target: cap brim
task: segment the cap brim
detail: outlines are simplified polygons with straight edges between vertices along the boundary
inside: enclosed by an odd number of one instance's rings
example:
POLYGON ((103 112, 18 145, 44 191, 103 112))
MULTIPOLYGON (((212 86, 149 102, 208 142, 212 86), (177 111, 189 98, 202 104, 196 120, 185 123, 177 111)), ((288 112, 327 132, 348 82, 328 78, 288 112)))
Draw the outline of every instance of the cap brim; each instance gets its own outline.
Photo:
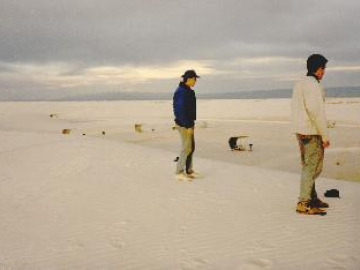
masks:
POLYGON ((197 75, 193 76, 189 76, 183 75, 180 77, 186 78, 184 77, 189 78, 199 78, 201 77, 197 75))

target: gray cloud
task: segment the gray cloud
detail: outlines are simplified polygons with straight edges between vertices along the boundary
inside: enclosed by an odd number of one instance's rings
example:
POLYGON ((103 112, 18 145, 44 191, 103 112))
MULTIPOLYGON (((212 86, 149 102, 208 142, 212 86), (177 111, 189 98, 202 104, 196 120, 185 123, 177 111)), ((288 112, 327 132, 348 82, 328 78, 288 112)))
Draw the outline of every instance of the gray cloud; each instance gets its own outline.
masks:
MULTIPOLYGON (((170 1, 160 0, 134 0, 130 1, 116 0, 80 0, 66 1, 27 0, 23 1, 2 1, 0 12, 0 67, 0 73, 9 72, 10 64, 51 65, 55 63, 69 63, 69 68, 56 75, 61 78, 82 75, 87 68, 106 66, 122 67, 162 66, 170 65, 182 60, 199 61, 212 61, 212 68, 219 70, 219 74, 209 74, 207 88, 211 91, 217 91, 210 86, 214 84, 225 84, 232 89, 237 89, 240 81, 249 89, 267 88, 266 85, 277 86, 290 86, 291 82, 285 83, 271 77, 276 73, 287 77, 289 73, 296 74, 303 71, 303 65, 286 61, 255 67, 232 64, 237 59, 262 58, 271 57, 287 59, 304 59, 313 52, 321 52, 329 58, 329 66, 360 66, 359 51, 360 36, 358 36, 360 3, 356 0, 339 1, 335 0, 300 1, 252 0, 245 1, 229 0, 170 1), (258 68, 263 69, 268 68, 262 71, 263 78, 256 76, 258 68), (254 75, 244 78, 245 71, 254 75), (273 83, 258 83, 269 80, 273 83)), ((347 71, 346 76, 340 72, 334 72, 330 84, 337 84, 335 77, 347 85, 360 85, 358 71, 347 71), (346 82, 337 75, 348 78, 346 82)), ((11 88, 9 84, 0 79, 0 88, 11 88)), ((138 85, 139 89, 144 88, 152 89, 150 83, 138 85)), ((152 82, 155 86, 162 85, 158 78, 152 82)), ((39 87, 43 84, 36 82, 39 87)))

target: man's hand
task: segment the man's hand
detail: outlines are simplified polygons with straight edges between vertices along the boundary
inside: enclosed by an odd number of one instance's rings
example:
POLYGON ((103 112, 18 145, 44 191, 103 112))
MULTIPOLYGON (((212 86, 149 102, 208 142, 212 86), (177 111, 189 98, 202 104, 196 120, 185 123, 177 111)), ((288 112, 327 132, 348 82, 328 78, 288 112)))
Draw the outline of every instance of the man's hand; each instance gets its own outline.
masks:
POLYGON ((323 141, 323 146, 324 148, 328 148, 330 145, 330 141, 323 141))

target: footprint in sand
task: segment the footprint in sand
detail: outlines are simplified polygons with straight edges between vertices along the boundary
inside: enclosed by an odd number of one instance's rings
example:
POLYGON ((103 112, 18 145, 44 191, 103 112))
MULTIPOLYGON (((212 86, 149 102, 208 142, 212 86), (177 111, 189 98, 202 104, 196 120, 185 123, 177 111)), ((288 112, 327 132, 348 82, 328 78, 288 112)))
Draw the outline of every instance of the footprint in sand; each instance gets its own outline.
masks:
POLYGON ((5 176, 0 176, 0 184, 4 183, 5 184, 11 181, 11 179, 5 176))
POLYGON ((205 260, 200 258, 194 258, 192 259, 188 259, 188 260, 181 263, 181 270, 193 270, 200 269, 205 265, 209 263, 205 260))
POLYGON ((110 240, 110 242, 111 246, 117 249, 122 249, 126 247, 127 246, 126 242, 123 241, 119 239, 114 239, 110 240))
POLYGON ((356 260, 354 257, 344 254, 337 254, 339 255, 335 255, 328 261, 329 267, 329 269, 337 269, 341 270, 344 269, 349 269, 351 268, 350 265, 354 265, 356 264, 356 260))
POLYGON ((78 239, 71 239, 69 242, 71 247, 75 249, 84 249, 85 247, 85 243, 82 241, 78 239))
POLYGON ((180 269, 183 270, 192 270, 203 269, 204 265, 206 265, 210 263, 205 259, 198 257, 192 255, 188 250, 184 249, 181 249, 179 250, 180 254, 180 261, 181 261, 180 265, 180 269))
POLYGON ((236 269, 243 270, 241 269, 254 270, 258 270, 263 269, 268 270, 273 269, 273 262, 270 260, 261 258, 259 259, 251 259, 238 266, 238 268, 236 269))

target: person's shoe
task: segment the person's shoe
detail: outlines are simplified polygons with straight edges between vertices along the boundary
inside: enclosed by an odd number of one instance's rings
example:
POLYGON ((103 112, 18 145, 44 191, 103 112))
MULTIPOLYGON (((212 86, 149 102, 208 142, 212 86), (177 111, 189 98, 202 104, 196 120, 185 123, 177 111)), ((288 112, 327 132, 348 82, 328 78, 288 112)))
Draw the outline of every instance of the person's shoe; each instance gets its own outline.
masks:
POLYGON ((193 170, 189 170, 187 173, 187 176, 191 178, 198 178, 201 176, 193 170))
POLYGON ((312 199, 311 202, 310 202, 313 207, 320 208, 329 208, 329 204, 320 200, 319 198, 314 198, 316 199, 312 199))
POLYGON ((193 180, 189 177, 183 172, 179 173, 175 175, 176 179, 178 179, 180 181, 191 181, 193 180))
POLYGON ((326 215, 326 212, 323 210, 319 208, 312 206, 309 201, 304 201, 302 202, 298 202, 297 206, 296 211, 297 212, 301 214, 312 215, 319 215, 323 216, 326 215))

